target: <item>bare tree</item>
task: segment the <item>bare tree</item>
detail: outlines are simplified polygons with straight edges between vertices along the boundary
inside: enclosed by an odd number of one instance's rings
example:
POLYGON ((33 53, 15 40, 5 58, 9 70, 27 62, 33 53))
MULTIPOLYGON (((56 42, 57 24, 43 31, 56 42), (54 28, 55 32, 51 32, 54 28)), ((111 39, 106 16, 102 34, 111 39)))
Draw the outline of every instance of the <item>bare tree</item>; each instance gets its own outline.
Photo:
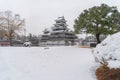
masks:
POLYGON ((11 11, 6 11, 4 12, 0 12, 0 28, 1 32, 3 35, 1 36, 5 36, 5 34, 8 38, 10 42, 10 46, 12 46, 12 42, 14 34, 15 33, 18 31, 20 31, 23 27, 25 23, 24 19, 21 19, 19 14, 15 14, 13 15, 11 11), (5 33, 2 33, 3 32, 5 33))

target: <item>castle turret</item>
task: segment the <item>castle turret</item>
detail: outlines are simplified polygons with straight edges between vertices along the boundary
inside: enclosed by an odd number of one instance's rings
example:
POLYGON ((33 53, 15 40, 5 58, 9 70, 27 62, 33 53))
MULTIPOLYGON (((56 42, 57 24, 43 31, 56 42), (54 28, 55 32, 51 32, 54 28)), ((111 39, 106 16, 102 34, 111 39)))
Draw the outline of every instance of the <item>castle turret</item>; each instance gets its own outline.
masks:
MULTIPOLYGON (((55 45, 74 45, 74 42, 77 37, 67 28, 67 26, 66 22, 67 22, 64 17, 65 16, 61 17, 57 17, 59 18, 55 20, 55 23, 51 29, 53 30, 49 33, 49 36, 45 39, 49 39, 46 41, 48 44, 55 45)), ((45 36, 45 33, 48 31, 45 31, 44 34, 45 36)))

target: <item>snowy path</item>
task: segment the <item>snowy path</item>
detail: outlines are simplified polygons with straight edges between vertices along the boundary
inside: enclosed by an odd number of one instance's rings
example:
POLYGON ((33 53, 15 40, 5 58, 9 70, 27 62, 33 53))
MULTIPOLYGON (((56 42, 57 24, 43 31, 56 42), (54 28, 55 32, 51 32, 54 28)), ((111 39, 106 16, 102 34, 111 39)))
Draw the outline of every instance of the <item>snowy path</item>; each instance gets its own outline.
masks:
POLYGON ((92 55, 91 54, 91 49, 84 48, 70 47, 50 47, 49 49, 45 49, 42 47, 30 47, 32 48, 24 47, 0 47, 0 80, 95 80, 91 70, 94 64, 94 60, 92 55))

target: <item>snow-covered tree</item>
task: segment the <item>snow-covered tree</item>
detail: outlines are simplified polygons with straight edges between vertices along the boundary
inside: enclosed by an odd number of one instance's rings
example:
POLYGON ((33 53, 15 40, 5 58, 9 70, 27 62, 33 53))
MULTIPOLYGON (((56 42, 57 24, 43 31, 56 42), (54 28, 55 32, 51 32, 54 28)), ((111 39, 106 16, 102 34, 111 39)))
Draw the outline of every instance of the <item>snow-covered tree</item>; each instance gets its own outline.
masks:
POLYGON ((102 34, 106 35, 115 33, 119 31, 120 31, 120 13, 117 9, 116 7, 111 7, 106 4, 102 4, 99 6, 95 6, 91 8, 85 10, 75 19, 74 28, 76 33, 83 32, 89 33, 90 34, 94 34, 97 40, 97 44, 98 43, 102 42, 100 40, 100 35, 102 34))

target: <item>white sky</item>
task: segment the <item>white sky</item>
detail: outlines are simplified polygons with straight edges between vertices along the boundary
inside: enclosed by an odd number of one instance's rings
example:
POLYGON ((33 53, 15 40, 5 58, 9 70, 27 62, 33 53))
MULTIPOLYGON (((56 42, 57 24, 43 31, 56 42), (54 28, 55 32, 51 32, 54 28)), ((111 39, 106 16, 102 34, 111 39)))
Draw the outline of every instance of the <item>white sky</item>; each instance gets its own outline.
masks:
POLYGON ((21 17, 25 18, 26 22, 27 35, 29 33, 36 34, 38 34, 36 35, 41 34, 45 27, 46 28, 50 28, 55 23, 54 21, 57 17, 64 16, 67 21, 68 27, 71 29, 73 29, 73 26, 75 18, 78 17, 81 12, 85 9, 87 9, 94 6, 99 5, 102 3, 105 3, 109 5, 110 6, 117 6, 117 7, 120 11, 120 0, 0 0, 0 11, 4 11, 9 10, 13 11, 13 13, 17 13, 20 14, 21 17))

